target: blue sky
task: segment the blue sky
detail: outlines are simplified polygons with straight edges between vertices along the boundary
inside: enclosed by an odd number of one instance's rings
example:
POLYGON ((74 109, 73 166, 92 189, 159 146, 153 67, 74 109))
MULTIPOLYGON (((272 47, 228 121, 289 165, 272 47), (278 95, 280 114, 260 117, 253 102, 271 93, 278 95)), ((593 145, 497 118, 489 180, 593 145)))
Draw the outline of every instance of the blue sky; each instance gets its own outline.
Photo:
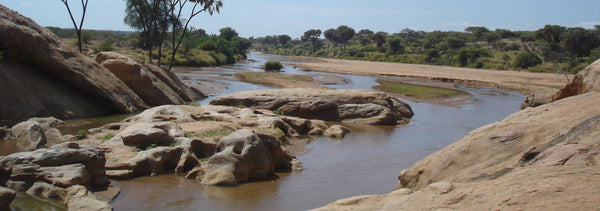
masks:
MULTIPOLYGON (((501 28, 515 30, 537 30, 547 24, 554 24, 571 27, 578 26, 589 28, 600 24, 600 0, 374 0, 370 1, 360 0, 311 0, 295 1, 273 0, 223 0, 224 6, 219 14, 212 16, 205 15, 194 18, 192 26, 205 29, 209 33, 217 33, 220 28, 231 26, 243 37, 287 34, 297 39, 304 31, 314 28, 324 30, 342 25, 348 25, 357 31, 364 28, 392 33, 398 32, 405 28, 428 31, 438 30, 447 31, 462 31, 469 26, 484 26, 491 29, 501 28)), ((55 26, 72 29, 72 24, 61 1, 57 0, 0 0, 0 4, 17 11, 44 26, 55 26)), ((123 23, 125 0, 90 0, 84 29, 132 30, 123 23)), ((71 0, 72 8, 79 8, 79 0, 71 0)))

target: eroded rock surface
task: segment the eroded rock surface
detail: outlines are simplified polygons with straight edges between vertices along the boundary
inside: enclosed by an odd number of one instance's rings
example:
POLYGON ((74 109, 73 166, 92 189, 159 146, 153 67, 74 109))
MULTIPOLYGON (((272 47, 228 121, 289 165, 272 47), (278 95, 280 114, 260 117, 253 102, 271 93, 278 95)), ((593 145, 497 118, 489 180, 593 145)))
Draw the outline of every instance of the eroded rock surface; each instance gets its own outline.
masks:
POLYGON ((275 137, 264 134, 258 134, 250 130, 244 129, 235 132, 226 137, 222 138, 217 147, 217 153, 199 167, 191 171, 186 177, 196 179, 207 185, 223 185, 227 186, 234 185, 254 179, 266 179, 274 177, 275 171, 289 171, 292 167, 291 163, 293 159, 285 150, 280 142, 275 137))
POLYGON ((103 115, 114 113, 132 113, 146 107, 145 103, 129 88, 111 72, 91 59, 84 56, 68 45, 62 42, 50 31, 18 13, 0 5, 0 49, 3 53, 3 58, 0 62, 0 79, 0 96, 2 96, 3 102, 0 108, 0 122, 4 124, 10 124, 20 120, 35 116, 55 116, 62 119, 71 118, 80 118, 103 115))
POLYGON ((397 124, 406 118, 411 118, 413 113, 409 105, 387 95, 379 92, 363 90, 329 90, 296 88, 297 89, 282 89, 238 92, 224 95, 214 99, 210 104, 215 105, 240 106, 264 109, 275 111, 280 109, 285 115, 311 119, 318 119, 328 121, 340 121, 359 124, 384 125, 393 125, 397 124))
POLYGON ((170 104, 181 104, 195 100, 206 96, 200 96, 182 83, 175 74, 154 65, 145 63, 130 55, 126 55, 113 52, 101 52, 96 57, 96 61, 108 69, 127 85, 130 88, 147 104, 152 106, 170 104))

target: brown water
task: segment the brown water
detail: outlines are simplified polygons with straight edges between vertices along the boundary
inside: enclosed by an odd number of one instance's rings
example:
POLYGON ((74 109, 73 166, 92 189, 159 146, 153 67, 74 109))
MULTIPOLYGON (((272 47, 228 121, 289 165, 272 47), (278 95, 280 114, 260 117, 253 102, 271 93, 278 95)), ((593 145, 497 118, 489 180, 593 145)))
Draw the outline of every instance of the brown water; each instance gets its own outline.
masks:
MULTIPOLYGON (((234 187, 216 187, 204 186, 193 180, 186 179, 181 175, 172 174, 153 177, 145 177, 127 181, 113 182, 113 185, 120 187, 122 192, 112 204, 116 210, 304 210, 319 207, 343 198, 368 194, 383 194, 391 192, 397 184, 397 174, 432 153, 460 139, 472 130, 484 125, 498 121, 519 110, 523 96, 517 93, 484 88, 460 87, 458 89, 473 94, 469 100, 475 103, 457 107, 446 107, 422 103, 408 102, 416 113, 410 124, 393 127, 375 127, 357 126, 351 127, 355 131, 342 140, 334 140, 324 137, 318 138, 307 145, 312 151, 297 158, 304 163, 304 170, 277 175, 281 178, 271 181, 253 182, 234 187)), ((335 75, 347 78, 351 83, 335 88, 354 88, 367 89, 376 84, 376 78, 357 76, 335 75)), ((260 54, 250 54, 255 63, 245 63, 235 68, 253 68, 271 56, 260 54)), ((239 82, 232 82, 235 90, 259 89, 260 87, 239 82)), ((287 72, 297 74, 295 70, 286 67, 287 72)), ((205 80, 199 72, 198 80, 205 80)))

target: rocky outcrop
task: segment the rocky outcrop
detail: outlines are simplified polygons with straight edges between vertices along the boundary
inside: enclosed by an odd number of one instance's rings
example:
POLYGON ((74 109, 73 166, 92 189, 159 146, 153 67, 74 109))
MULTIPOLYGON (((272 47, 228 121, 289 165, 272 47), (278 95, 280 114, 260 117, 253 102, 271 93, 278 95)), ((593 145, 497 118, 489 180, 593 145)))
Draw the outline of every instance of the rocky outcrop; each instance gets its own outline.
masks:
POLYGON ((285 150, 279 141, 275 137, 264 134, 258 134, 250 130, 244 129, 235 132, 221 139, 217 147, 217 153, 199 167, 191 171, 186 177, 196 179, 204 184, 211 185, 231 186, 254 179, 266 179, 275 177, 274 171, 290 171, 292 167, 292 157, 285 150))
POLYGON ((39 122, 35 121, 26 121, 16 125, 11 128, 12 135, 13 135, 17 142, 17 146, 20 151, 30 151, 38 149, 44 146, 47 142, 45 134, 39 122))
POLYGON ((105 161, 104 152, 97 148, 85 145, 79 145, 73 142, 56 145, 47 149, 40 149, 33 151, 16 153, 0 157, 0 178, 9 188, 35 196, 63 200, 68 207, 79 207, 80 204, 87 204, 102 208, 92 210, 111 210, 112 208, 105 202, 97 201, 91 192, 88 195, 88 189, 95 190, 103 190, 107 188, 109 183, 108 179, 105 173, 105 161), (86 194, 81 194, 82 190, 86 194))
POLYGON ((594 91, 600 91, 600 60, 598 60, 593 63, 581 71, 567 84, 557 92, 550 93, 546 92, 536 93, 527 97, 523 103, 521 107, 523 109, 529 107, 534 107, 553 102, 566 98, 594 91))
POLYGON ((175 74, 154 65, 145 63, 138 59, 130 55, 125 55, 113 52, 101 52, 96 57, 96 61, 108 69, 114 74, 130 88, 147 104, 153 106, 169 104, 181 104, 195 100, 206 96, 200 96, 182 83, 175 74))
POLYGON ((3 59, 0 60, 0 79, 0 95, 3 100, 2 107, 0 107, 0 122, 5 123, 10 123, 33 116, 55 116, 62 119, 69 118, 79 118, 117 113, 131 113, 147 106, 137 95, 112 73, 91 59, 79 54, 71 47, 63 43, 51 32, 33 21, 5 7, 0 5, 0 50, 3 54, 3 59))
POLYGON ((68 187, 74 185, 83 185, 95 189, 105 189, 109 183, 105 174, 104 165, 105 163, 104 152, 97 148, 84 145, 79 145, 75 143, 63 143, 47 149, 39 149, 35 151, 15 153, 7 156, 0 157, 0 172, 3 179, 15 182, 22 181, 31 184, 36 181, 47 182, 62 187, 68 187))
POLYGON ((10 207, 10 203, 15 199, 16 195, 16 191, 14 191, 14 190, 2 187, 0 187, 0 210, 11 210, 10 207))
POLYGON ((522 209, 583 210, 594 209, 600 206, 597 196, 600 192, 597 184, 600 184, 600 118, 600 92, 593 91, 585 94, 571 97, 552 103, 533 108, 527 108, 499 122, 476 129, 460 140, 420 161, 399 175, 398 190, 387 195, 377 196, 365 196, 337 201, 322 209, 326 210, 371 210, 404 209, 408 210, 423 209, 440 209, 507 210, 522 209))
POLYGON ((335 125, 333 126, 332 126, 325 131, 323 135, 334 138, 344 138, 346 135, 347 134, 351 132, 350 129, 340 125, 335 125))
MULTIPOLYGON (((115 134, 112 138, 98 145, 107 151, 107 162, 106 167, 108 177, 114 179, 129 179, 135 177, 161 174, 171 172, 186 172, 200 165, 200 159, 205 159, 214 155, 223 142, 223 137, 238 129, 250 128, 260 134, 268 133, 275 135, 272 139, 268 139, 269 143, 276 141, 278 145, 288 137, 304 135, 310 132, 321 134, 326 127, 325 122, 317 120, 309 120, 300 118, 277 115, 270 111, 257 109, 220 106, 204 106, 166 105, 149 109, 120 123, 112 123, 90 131, 93 140, 96 132, 99 136, 109 133, 115 134)), ((291 162, 284 163, 280 157, 293 157, 281 151, 273 151, 273 146, 267 145, 269 153, 264 152, 251 158, 260 160, 273 159, 277 161, 275 166, 287 165, 291 168, 291 162), (272 154, 277 157, 267 157, 272 154)), ((236 167, 252 169, 255 164, 249 161, 239 162, 236 167)), ((265 147, 259 147, 262 151, 265 147)), ((285 169, 278 167, 274 169, 285 169)))
POLYGON ((387 125, 393 125, 397 124, 406 118, 411 118, 413 113, 409 105, 387 95, 379 92, 362 90, 328 90, 295 88, 297 89, 283 89, 239 92, 221 96, 211 101, 211 105, 243 106, 247 107, 282 111, 285 115, 311 119, 318 119, 328 121, 340 121, 358 124, 387 125))

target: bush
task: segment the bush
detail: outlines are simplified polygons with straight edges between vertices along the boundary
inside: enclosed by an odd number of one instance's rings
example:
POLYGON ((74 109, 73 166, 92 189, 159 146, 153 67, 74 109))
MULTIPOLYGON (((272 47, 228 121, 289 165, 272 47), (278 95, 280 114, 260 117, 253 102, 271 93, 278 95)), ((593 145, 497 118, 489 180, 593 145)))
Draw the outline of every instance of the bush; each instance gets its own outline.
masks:
POLYGON ((515 61, 515 66, 524 69, 538 65, 542 63, 542 60, 535 54, 531 52, 523 52, 518 55, 515 61))
POLYGON ((267 61, 264 65, 264 70, 269 71, 280 71, 283 67, 283 65, 278 61, 267 61))

